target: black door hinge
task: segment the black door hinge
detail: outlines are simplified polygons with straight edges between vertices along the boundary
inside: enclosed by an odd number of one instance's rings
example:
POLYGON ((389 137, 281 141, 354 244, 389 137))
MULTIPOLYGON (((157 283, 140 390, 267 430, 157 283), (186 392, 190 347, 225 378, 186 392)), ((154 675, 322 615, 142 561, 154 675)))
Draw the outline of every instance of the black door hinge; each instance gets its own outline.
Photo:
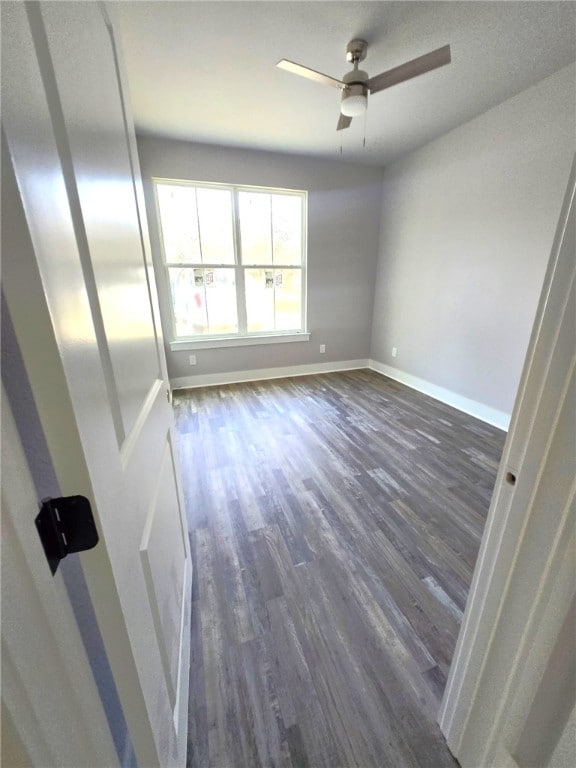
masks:
POLYGON ((97 544, 99 539, 90 504, 87 498, 77 495, 43 500, 35 522, 52 574, 56 572, 60 561, 68 554, 87 550, 93 548, 97 544))

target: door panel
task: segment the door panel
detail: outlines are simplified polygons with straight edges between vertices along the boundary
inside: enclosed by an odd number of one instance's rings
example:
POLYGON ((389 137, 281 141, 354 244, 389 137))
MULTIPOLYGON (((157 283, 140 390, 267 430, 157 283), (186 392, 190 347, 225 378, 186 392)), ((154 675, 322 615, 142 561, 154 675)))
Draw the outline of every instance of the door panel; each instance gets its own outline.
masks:
POLYGON ((133 128, 123 107, 122 69, 114 34, 99 3, 8 4, 4 13, 6 85, 3 95, 3 124, 36 259, 28 275, 37 275, 41 298, 45 302, 57 359, 47 365, 63 369, 65 390, 48 388, 36 370, 32 329, 22 315, 15 326, 55 464, 69 483, 69 454, 82 464, 74 491, 90 498, 102 538, 97 548, 80 556, 139 764, 149 766, 181 766, 185 763, 192 563, 172 442, 173 416, 167 397, 163 344, 154 312, 156 300, 143 211, 137 207, 141 194, 133 128), (51 420, 56 398, 64 401, 57 435, 51 420))
POLYGON ((120 407, 123 439, 130 434, 153 380, 161 376, 146 275, 145 255, 142 250, 123 106, 111 33, 104 23, 98 5, 90 2, 82 14, 70 14, 70 9, 61 3, 49 3, 50 11, 43 14, 47 43, 66 131, 81 219, 77 224, 80 248, 85 247, 83 263, 87 291, 96 293, 98 309, 102 319, 103 333, 98 339, 102 360, 110 358, 113 380, 111 407, 120 407))
POLYGON ((155 477, 157 484, 149 510, 140 547, 141 558, 146 579, 149 598, 152 607, 158 642, 161 650, 165 677, 173 707, 175 702, 180 662, 180 637, 183 607, 183 592, 186 581, 187 558, 182 521, 178 513, 178 501, 171 442, 168 434, 159 474, 155 477), (168 510, 169 514, 164 514, 164 510, 168 510))

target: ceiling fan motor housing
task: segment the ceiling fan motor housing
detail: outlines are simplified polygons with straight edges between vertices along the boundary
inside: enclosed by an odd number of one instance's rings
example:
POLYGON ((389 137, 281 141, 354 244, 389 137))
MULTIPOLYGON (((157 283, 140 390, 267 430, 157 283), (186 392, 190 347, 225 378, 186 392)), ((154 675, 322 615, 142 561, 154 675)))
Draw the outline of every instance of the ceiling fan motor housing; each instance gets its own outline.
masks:
POLYGON ((354 69, 343 76, 342 81, 346 84, 346 88, 342 90, 341 101, 341 113, 346 116, 352 117, 356 117, 364 113, 367 107, 367 88, 363 82, 369 78, 367 72, 358 69, 354 69))

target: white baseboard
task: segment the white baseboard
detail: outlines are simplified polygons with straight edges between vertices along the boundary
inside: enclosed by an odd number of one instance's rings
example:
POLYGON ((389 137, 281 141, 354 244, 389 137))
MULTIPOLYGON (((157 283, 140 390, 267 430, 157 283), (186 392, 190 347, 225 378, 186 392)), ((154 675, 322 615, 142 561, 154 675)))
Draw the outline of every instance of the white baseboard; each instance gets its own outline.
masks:
POLYGON ((184 389, 263 380, 334 372, 367 368, 400 382, 413 389, 417 390, 459 410, 473 416, 502 430, 508 431, 511 415, 492 408, 395 368, 371 359, 354 360, 307 364, 292 366, 258 369, 210 374, 202 374, 170 379, 171 390, 184 389))
POLYGON ((259 369, 211 374, 204 374, 175 378, 170 380, 171 389, 183 389, 262 380, 290 377, 368 368, 370 362, 366 359, 307 364, 293 366, 259 369))
POLYGON ((438 386, 400 370, 374 360, 368 360, 368 367, 379 373, 402 383, 413 389, 417 390, 459 410, 505 431, 509 428, 511 415, 460 395, 447 389, 438 386))

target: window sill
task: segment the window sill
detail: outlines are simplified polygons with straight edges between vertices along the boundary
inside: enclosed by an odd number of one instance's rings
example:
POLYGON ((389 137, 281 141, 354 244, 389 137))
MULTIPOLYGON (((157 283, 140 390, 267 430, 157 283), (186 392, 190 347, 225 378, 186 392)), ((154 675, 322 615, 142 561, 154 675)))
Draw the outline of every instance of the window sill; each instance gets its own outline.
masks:
POLYGON ((260 335, 241 337, 215 338, 194 340, 186 339, 169 341, 170 351, 183 351, 218 348, 234 347, 281 343, 310 341, 310 333, 306 332, 296 332, 295 333, 260 335))

